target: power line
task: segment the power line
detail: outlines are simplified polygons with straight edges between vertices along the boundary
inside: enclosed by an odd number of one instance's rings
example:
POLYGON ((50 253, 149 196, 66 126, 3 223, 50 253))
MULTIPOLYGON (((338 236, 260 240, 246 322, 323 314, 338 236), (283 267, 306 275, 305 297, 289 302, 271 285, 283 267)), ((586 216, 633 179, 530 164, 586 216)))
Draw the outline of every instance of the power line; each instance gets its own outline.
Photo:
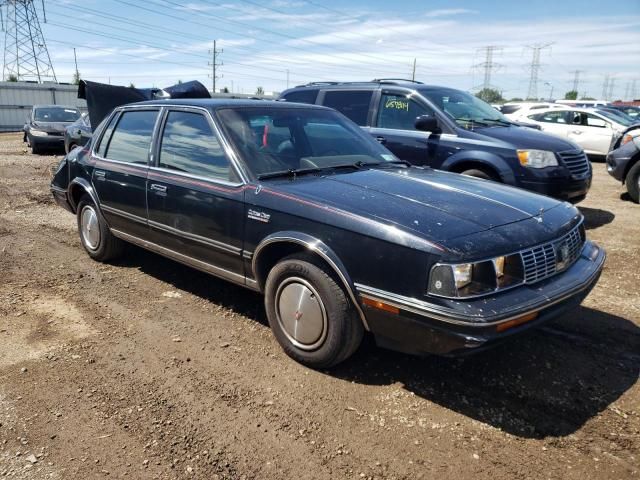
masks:
POLYGON ((526 46, 531 49, 533 53, 532 60, 530 67, 530 75, 527 99, 537 99, 538 97, 537 91, 538 85, 538 81, 539 71, 541 66, 540 59, 542 50, 543 50, 551 46, 554 42, 548 42, 550 43, 540 44, 542 43, 526 46))
MULTIPOLYGON (((19 80, 35 80, 41 83, 45 81, 57 81, 40 24, 37 11, 33 0, 0 0, 0 13, 4 7, 6 14, 5 46, 3 60, 3 81, 13 77, 19 80)), ((42 8, 43 18, 46 24, 46 16, 44 8, 44 1, 42 1, 42 8)))

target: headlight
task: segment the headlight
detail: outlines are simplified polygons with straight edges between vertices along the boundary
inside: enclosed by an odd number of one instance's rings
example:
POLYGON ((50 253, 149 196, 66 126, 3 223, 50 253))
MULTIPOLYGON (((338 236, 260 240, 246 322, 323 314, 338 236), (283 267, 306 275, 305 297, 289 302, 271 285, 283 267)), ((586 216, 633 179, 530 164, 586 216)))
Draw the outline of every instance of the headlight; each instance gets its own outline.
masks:
POLYGON ((543 168, 553 166, 558 166, 558 162, 553 151, 535 150, 518 150, 517 153, 519 161, 522 166, 533 168, 543 168))
POLYGON ((436 264, 431 270, 428 287, 428 293, 433 295, 452 298, 459 298, 472 297, 517 285, 524 282, 524 273, 521 259, 519 254, 502 256, 480 262, 456 264, 436 264))
POLYGON ((42 137, 43 136, 47 136, 48 134, 47 132, 34 129, 32 129, 31 128, 30 133, 32 136, 42 137))

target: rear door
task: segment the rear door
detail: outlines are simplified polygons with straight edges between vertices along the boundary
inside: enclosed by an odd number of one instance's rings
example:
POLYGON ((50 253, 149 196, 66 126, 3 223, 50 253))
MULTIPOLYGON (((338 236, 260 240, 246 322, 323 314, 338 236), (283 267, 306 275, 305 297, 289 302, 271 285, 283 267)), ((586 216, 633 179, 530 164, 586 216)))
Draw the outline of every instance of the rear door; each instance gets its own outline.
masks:
POLYGON ((371 123, 370 113, 372 109, 372 102, 375 90, 373 89, 346 89, 342 90, 334 89, 328 89, 320 92, 318 99, 318 103, 324 106, 335 109, 362 127, 365 127, 371 123))
POLYGON ((163 116, 154 164, 149 170, 147 189, 148 212, 151 241, 180 255, 180 260, 195 260, 195 266, 231 280, 243 281, 242 249, 244 206, 244 184, 227 154, 210 115, 206 110, 194 108, 169 107, 163 116))
POLYGON ((159 114, 159 108, 136 109, 123 111, 113 116, 94 152, 96 162, 93 174, 93 183, 99 198, 104 216, 111 227, 137 237, 145 238, 147 234, 146 185, 147 174, 153 136, 159 114))

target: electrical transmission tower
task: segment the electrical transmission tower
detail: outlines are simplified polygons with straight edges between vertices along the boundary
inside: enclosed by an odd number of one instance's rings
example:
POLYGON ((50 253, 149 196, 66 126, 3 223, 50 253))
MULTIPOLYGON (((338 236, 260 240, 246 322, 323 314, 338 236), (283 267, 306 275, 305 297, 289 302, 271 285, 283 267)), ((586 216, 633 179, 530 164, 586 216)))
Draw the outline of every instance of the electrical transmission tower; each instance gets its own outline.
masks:
MULTIPOLYGON (((0 12, 2 19, 2 27, 5 32, 5 44, 3 62, 3 81, 13 77, 18 80, 29 80, 41 83, 47 81, 57 81, 42 31, 35 4, 35 0, 0 0, 0 12)), ((46 15, 44 7, 44 0, 41 0, 41 4, 44 21, 46 24, 46 15)))
POLYGON ((610 74, 606 74, 604 78, 603 85, 602 93, 602 97, 603 101, 608 99, 609 89, 610 78, 610 74))
POLYGON ((616 79, 615 77, 611 77, 609 83, 608 94, 606 98, 608 100, 613 100, 614 92, 614 88, 616 79))
POLYGON ((485 61, 481 63, 474 65, 474 68, 484 69, 484 79, 482 88, 485 89, 494 88, 491 82, 492 73, 496 70, 503 66, 502 65, 493 61, 494 53, 499 52, 503 49, 502 48, 494 45, 489 45, 482 49, 485 53, 485 61))
POLYGON ((569 73, 574 73, 574 77, 572 91, 578 92, 578 90, 580 82, 580 74, 584 71, 580 70, 575 70, 569 73))
POLYGON ((212 81, 212 92, 215 93, 216 91, 216 80, 222 77, 222 75, 217 75, 217 67, 224 65, 222 62, 218 63, 217 62, 218 55, 223 53, 223 50, 217 50, 216 45, 216 39, 213 42, 213 49, 208 51, 212 56, 212 61, 208 65, 212 68, 212 72, 209 76, 211 77, 212 81))
POLYGON ((527 97, 529 99, 537 99, 538 97, 537 91, 538 83, 538 79, 539 71, 541 66, 540 59, 542 50, 543 50, 552 46, 553 42, 548 43, 531 45, 526 47, 532 49, 533 53, 532 61, 530 65, 530 76, 528 92, 527 97))

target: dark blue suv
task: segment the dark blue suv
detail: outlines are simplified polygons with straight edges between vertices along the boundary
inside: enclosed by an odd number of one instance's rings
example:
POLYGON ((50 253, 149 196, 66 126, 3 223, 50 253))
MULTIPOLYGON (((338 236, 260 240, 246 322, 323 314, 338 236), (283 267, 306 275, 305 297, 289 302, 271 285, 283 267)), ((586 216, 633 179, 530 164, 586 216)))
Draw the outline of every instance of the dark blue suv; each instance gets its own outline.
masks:
POLYGON ((468 93, 451 88, 426 85, 420 82, 390 79, 367 82, 316 82, 286 90, 280 96, 281 100, 323 105, 336 109, 359 125, 400 158, 412 163, 493 180, 576 203, 585 197, 590 187, 592 176, 591 166, 582 149, 573 142, 513 123, 491 106, 468 93))

